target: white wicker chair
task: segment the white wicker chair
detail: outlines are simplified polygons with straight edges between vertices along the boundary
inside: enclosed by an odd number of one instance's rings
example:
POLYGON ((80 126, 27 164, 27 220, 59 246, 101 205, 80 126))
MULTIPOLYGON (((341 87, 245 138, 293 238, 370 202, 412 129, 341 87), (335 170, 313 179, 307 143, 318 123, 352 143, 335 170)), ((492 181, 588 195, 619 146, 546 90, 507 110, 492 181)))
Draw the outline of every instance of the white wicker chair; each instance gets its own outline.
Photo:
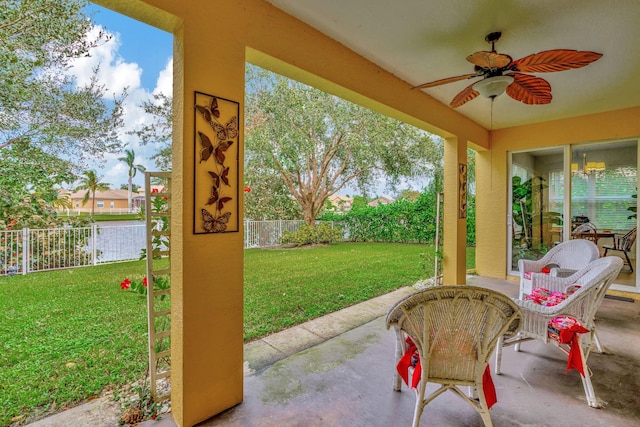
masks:
POLYGON ((496 375, 501 373, 500 367, 502 354, 502 347, 515 344, 518 351, 520 343, 530 340, 540 340, 546 343, 553 343, 568 354, 569 350, 557 342, 548 338, 548 326, 550 321, 557 316, 570 316, 578 320, 589 332, 578 336, 579 348, 582 361, 582 367, 585 374, 582 379, 587 401, 590 407, 600 407, 595 395, 591 381, 587 361, 592 345, 596 338, 595 315, 604 297, 607 290, 622 268, 623 262, 619 257, 609 256, 594 261, 571 276, 563 278, 546 275, 537 275, 534 286, 543 287, 553 292, 566 292, 567 288, 578 283, 581 287, 561 303, 555 306, 541 306, 532 301, 514 300, 522 311, 524 318, 522 329, 514 336, 500 338, 496 354, 496 375))
POLYGON ((519 299, 523 299, 526 294, 530 293, 532 287, 530 281, 524 278, 524 274, 528 272, 536 273, 540 273, 544 267, 550 264, 557 264, 561 270, 579 270, 600 257, 599 248, 592 241, 584 239, 573 239, 559 244, 553 247, 539 260, 531 260, 521 259, 517 262, 520 274, 520 284, 519 299))
MULTIPOLYGON (((489 359, 495 348, 499 337, 504 335, 511 336, 517 332, 522 318, 517 305, 508 297, 498 292, 474 286, 459 285, 455 286, 440 286, 419 291, 404 298, 389 309, 386 320, 387 328, 394 327, 396 334, 396 365, 406 350, 405 335, 411 338, 417 347, 422 371, 420 382, 416 389, 417 396, 413 422, 414 427, 418 426, 425 405, 447 390, 451 390, 472 405, 481 416, 485 426, 492 426, 488 405, 482 386, 482 381, 489 359), (429 382, 441 383, 441 388, 425 398, 426 385, 429 382), (474 398, 477 392, 478 400, 470 398, 460 390, 457 386, 471 386, 475 388, 474 398)), ((396 370, 394 380, 394 389, 400 392, 401 380, 396 370)))

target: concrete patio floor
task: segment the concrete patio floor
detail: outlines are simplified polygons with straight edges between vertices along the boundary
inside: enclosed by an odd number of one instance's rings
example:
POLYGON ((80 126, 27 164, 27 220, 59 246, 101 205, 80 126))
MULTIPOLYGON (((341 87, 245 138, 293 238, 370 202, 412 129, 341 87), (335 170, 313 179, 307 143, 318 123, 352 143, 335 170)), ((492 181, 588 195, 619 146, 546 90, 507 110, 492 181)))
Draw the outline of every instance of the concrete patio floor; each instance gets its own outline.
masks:
MULTIPOLYGON (((245 351, 247 374, 245 379, 244 402, 198 426, 390 426, 411 424, 415 399, 414 393, 406 388, 401 392, 392 391, 392 378, 394 359, 394 333, 385 328, 384 315, 391 304, 413 290, 403 289, 247 345, 245 351)), ((594 409, 587 406, 580 376, 575 370, 565 374, 566 355, 553 346, 535 342, 526 343, 518 354, 509 348, 504 351, 502 375, 493 375, 499 402, 490 410, 494 426, 640 426, 640 303, 606 298, 603 302, 597 316, 600 337, 608 354, 592 353, 589 358, 595 392, 605 408, 594 409)), ((421 422, 421 426, 482 426, 481 418, 470 406, 452 393, 445 393, 426 406, 421 422)), ((470 276, 468 283, 498 290, 510 296, 517 296, 517 285, 513 282, 470 276)), ((145 427, 165 427, 177 425, 169 415, 160 421, 144 423, 145 427)))
MULTIPOLYGON (((404 387, 402 392, 392 391, 392 379, 394 364, 394 333, 386 329, 384 319, 388 307, 414 289, 405 288, 245 345, 245 377, 244 402, 198 425, 208 426, 402 426, 411 424, 416 394, 404 387)), ((493 375, 499 402, 490 410, 494 426, 640 426, 640 301, 631 302, 607 298, 603 302, 597 316, 599 336, 608 354, 591 353, 589 360, 595 392, 605 408, 594 409, 587 406, 580 376, 575 370, 565 374, 566 355, 553 346, 535 342, 526 343, 518 354, 508 347, 503 354, 502 375, 493 375)), ((481 418, 470 406, 452 393, 445 393, 426 406, 420 426, 483 426, 481 418)), ((77 426, 96 426, 87 409, 75 409, 37 422, 38 427, 77 426)), ((469 275, 467 283, 497 290, 511 296, 517 296, 517 283, 469 275)), ((176 423, 170 414, 157 421, 148 421, 140 425, 146 427, 175 427, 176 423)))

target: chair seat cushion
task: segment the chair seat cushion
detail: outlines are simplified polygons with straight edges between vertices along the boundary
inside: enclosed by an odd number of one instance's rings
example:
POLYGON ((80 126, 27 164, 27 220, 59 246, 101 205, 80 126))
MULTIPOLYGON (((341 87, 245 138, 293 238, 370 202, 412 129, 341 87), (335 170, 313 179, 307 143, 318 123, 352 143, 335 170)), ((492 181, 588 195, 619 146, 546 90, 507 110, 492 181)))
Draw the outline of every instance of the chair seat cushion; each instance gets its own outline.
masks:
POLYGON ((525 300, 530 300, 537 304, 544 306, 554 306, 559 304, 568 298, 569 295, 563 292, 552 292, 545 288, 537 288, 532 290, 531 294, 530 294, 525 297, 525 300))

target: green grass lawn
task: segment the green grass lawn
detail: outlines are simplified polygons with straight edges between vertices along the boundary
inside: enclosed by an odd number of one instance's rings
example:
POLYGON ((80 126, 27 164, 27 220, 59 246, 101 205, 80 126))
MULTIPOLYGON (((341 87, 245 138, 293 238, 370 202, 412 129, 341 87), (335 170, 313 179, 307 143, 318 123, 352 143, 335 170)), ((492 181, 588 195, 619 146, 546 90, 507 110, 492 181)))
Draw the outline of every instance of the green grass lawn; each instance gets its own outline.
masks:
MULTIPOLYGON (((21 422, 71 406, 83 400, 100 394, 106 389, 116 389, 144 377, 147 363, 146 298, 128 291, 121 291, 119 285, 124 277, 139 279, 144 275, 145 263, 137 261, 0 278, 0 426, 10 425, 13 417, 24 415, 21 422)), ((245 341, 250 341, 305 321, 414 283, 431 275, 432 261, 427 262, 429 271, 425 273, 421 253, 432 254, 433 248, 423 245, 372 243, 344 243, 335 245, 302 249, 254 249, 245 251, 245 341)), ((467 258, 473 259, 472 249, 467 258)))

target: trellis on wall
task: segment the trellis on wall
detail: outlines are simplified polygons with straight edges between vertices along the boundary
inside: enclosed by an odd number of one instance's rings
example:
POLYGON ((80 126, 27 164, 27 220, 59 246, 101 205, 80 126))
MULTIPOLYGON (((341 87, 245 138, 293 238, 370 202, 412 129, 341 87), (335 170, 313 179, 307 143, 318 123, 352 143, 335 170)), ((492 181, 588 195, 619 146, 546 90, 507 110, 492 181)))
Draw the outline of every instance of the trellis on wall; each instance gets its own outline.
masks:
POLYGON ((148 304, 149 364, 150 388, 151 396, 158 402, 170 397, 169 377, 171 370, 171 361, 170 357, 171 341, 170 331, 171 325, 170 264, 170 243, 171 231, 170 227, 171 205, 171 174, 167 172, 145 172, 145 215, 147 234, 146 242, 147 298, 148 304))

